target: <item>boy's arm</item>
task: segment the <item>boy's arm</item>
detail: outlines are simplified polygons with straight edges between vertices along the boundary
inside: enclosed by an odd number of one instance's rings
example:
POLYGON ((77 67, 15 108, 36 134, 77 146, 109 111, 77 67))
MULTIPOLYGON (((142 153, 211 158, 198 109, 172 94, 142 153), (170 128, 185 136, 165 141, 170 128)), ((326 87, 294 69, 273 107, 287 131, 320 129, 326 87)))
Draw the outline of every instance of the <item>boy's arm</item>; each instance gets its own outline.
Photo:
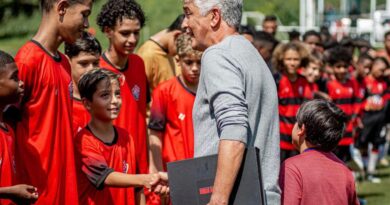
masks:
POLYGON ((149 189, 160 181, 160 178, 158 174, 126 174, 118 172, 111 172, 106 178, 104 182, 105 186, 118 187, 145 187, 149 189))
POLYGON ((149 172, 152 173, 156 173, 163 170, 162 153, 162 137, 163 133, 160 131, 149 129, 150 132, 149 137, 149 172))
POLYGON ((4 198, 11 199, 17 201, 24 200, 28 200, 35 201, 38 197, 38 195, 37 188, 33 187, 34 186, 23 184, 18 184, 20 185, 16 185, 7 187, 0 187, 0 198, 4 198))
POLYGON ((148 127, 149 129, 149 173, 156 173, 159 171, 163 171, 162 150, 162 140, 166 125, 167 121, 167 103, 168 105, 166 94, 161 86, 158 86, 153 92, 151 110, 151 114, 148 127))

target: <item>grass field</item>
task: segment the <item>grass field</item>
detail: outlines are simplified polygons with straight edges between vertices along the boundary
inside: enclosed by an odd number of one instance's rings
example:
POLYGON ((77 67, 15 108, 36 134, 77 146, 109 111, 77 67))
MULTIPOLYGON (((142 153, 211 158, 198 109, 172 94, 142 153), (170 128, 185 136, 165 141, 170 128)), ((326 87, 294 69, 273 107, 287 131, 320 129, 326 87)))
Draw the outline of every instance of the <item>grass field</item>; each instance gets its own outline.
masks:
POLYGON ((357 189, 358 189, 358 196, 367 200, 367 205, 390 205, 390 167, 386 167, 388 168, 379 168, 378 170, 379 172, 377 176, 381 178, 382 182, 378 184, 375 184, 367 182, 358 183, 357 189))

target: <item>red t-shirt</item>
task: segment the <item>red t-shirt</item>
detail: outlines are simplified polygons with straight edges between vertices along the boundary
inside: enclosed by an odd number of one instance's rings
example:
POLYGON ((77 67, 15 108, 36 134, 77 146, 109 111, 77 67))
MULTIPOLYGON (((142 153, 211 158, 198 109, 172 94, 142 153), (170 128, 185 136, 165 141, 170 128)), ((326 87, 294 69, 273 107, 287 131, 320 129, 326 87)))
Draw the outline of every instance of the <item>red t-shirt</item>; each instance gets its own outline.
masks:
POLYGON ((311 89, 309 84, 305 78, 299 75, 295 82, 291 82, 285 75, 282 75, 278 85, 279 110, 280 126, 280 136, 281 138, 280 143, 281 149, 288 150, 294 150, 292 143, 291 135, 293 127, 296 121, 296 115, 299 108, 301 104, 305 101, 313 98, 313 92, 311 89))
POLYGON ((115 127, 115 137, 113 142, 109 144, 104 143, 99 139, 86 127, 79 132, 76 137, 75 140, 77 170, 80 204, 87 205, 94 205, 123 204, 127 204, 131 205, 135 204, 134 188, 105 187, 104 182, 107 176, 114 171, 129 174, 136 174, 136 164, 134 147, 134 143, 126 130, 116 127, 115 127))
POLYGON ((345 146, 349 145, 353 143, 353 133, 356 117, 358 116, 359 112, 360 103, 359 102, 360 96, 357 82, 350 79, 343 83, 335 79, 334 79, 327 82, 326 86, 327 92, 329 96, 336 105, 347 115, 348 121, 346 125, 346 129, 345 129, 343 137, 339 143, 340 146, 345 146))
POLYGON ((72 108, 73 126, 73 136, 75 137, 78 132, 87 125, 91 118, 89 113, 85 108, 83 104, 80 99, 73 98, 72 104, 72 108))
POLYGON ((137 173, 148 173, 148 162, 146 138, 146 96, 147 91, 145 70, 143 60, 138 56, 134 54, 130 54, 127 63, 127 67, 122 70, 118 70, 103 54, 100 60, 100 67, 107 69, 123 76, 126 82, 121 84, 122 107, 118 118, 114 121, 114 125, 126 129, 130 134, 130 135, 135 137, 134 141, 137 155, 137 173))
POLYGON ((32 185, 38 188, 39 196, 36 204, 43 204, 60 205, 67 204, 78 205, 77 190, 72 131, 72 120, 71 116, 72 104, 69 89, 71 88, 70 65, 65 56, 58 52, 58 57, 53 57, 38 43, 34 41, 30 41, 23 46, 18 52, 15 59, 19 69, 19 77, 24 82, 25 94, 21 107, 22 113, 22 121, 17 125, 16 136, 16 155, 18 182, 32 185))
POLYGON ((185 87, 178 76, 162 83, 156 88, 153 90, 151 114, 148 128, 163 132, 162 147, 162 157, 165 171, 166 169, 166 163, 184 159, 193 158, 194 150, 194 134, 192 118, 192 110, 195 99, 195 94, 185 87))
POLYGON ((355 184, 353 176, 350 170, 331 152, 322 152, 315 150, 310 150, 298 155, 287 159, 282 165, 280 173, 279 182, 282 192, 282 205, 311 205, 315 204, 322 205, 339 205, 343 204, 354 205, 359 205, 355 188, 355 184))
MULTIPOLYGON (((16 172, 15 166, 14 149, 14 134, 10 126, 7 125, 6 129, 4 129, 0 127, 0 187, 8 187, 14 185, 15 176, 16 172)), ((14 203, 10 200, 4 199, 0 199, 0 204, 12 204, 14 203)))

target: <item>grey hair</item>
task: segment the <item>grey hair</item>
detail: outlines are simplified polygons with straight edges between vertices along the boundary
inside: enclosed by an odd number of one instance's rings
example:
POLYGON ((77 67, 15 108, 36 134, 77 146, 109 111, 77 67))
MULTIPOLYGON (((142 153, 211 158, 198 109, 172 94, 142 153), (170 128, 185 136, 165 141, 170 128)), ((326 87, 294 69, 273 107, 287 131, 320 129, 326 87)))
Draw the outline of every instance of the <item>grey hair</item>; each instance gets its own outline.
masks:
POLYGON ((216 7, 220 9, 222 18, 228 25, 233 27, 236 29, 238 29, 240 25, 242 16, 243 0, 193 0, 194 4, 198 7, 202 16, 206 15, 213 7, 216 7))

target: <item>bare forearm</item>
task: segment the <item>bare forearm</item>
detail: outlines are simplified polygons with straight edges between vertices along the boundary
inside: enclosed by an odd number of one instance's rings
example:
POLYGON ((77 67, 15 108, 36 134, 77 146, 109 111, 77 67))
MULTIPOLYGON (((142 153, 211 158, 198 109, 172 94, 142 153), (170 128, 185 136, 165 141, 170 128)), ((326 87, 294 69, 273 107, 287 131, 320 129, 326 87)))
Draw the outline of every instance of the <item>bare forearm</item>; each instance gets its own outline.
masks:
POLYGON ((113 172, 109 174, 104 182, 105 186, 120 187, 140 187, 144 186, 148 184, 150 180, 150 176, 145 174, 136 174, 138 175, 132 174, 126 174, 118 172, 113 172))
POLYGON ((156 173, 159 171, 163 171, 162 154, 162 142, 161 138, 162 136, 162 132, 157 131, 153 130, 149 130, 149 169, 150 173, 156 173))
POLYGON ((221 140, 219 145, 218 158, 217 171, 213 189, 212 199, 211 200, 220 204, 227 204, 239 170, 241 165, 245 149, 245 144, 241 142, 237 141, 225 140, 221 140))

